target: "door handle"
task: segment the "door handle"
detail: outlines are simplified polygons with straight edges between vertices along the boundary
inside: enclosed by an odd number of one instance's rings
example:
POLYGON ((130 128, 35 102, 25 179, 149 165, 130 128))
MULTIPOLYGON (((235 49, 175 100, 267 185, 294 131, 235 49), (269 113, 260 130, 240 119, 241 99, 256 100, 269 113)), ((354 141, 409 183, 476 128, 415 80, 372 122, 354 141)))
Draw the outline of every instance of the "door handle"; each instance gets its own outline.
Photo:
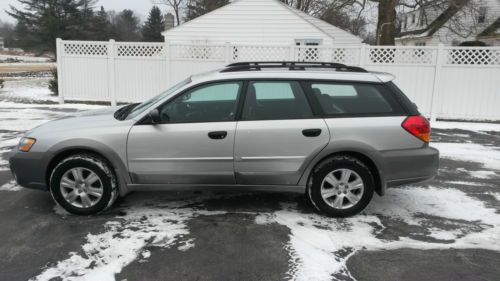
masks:
POLYGON ((322 131, 321 129, 306 129, 302 131, 302 134, 306 137, 316 137, 320 135, 322 131))
POLYGON ((208 134, 209 138, 218 140, 223 139, 227 136, 227 131, 216 131, 212 132, 209 132, 208 134))

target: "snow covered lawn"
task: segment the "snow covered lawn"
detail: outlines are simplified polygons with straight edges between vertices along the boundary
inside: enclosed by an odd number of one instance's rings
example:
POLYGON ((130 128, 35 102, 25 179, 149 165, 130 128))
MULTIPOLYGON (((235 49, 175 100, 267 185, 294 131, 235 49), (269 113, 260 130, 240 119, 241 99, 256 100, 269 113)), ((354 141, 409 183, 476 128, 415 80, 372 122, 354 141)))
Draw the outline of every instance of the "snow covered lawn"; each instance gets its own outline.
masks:
MULTIPOLYGON (((235 217, 236 222, 228 220, 236 231, 249 216, 253 224, 269 229, 284 228, 288 233, 287 239, 279 242, 288 254, 286 280, 355 280, 355 273, 346 265, 349 258, 363 251, 373 251, 408 248, 415 249, 489 249, 500 253, 500 142, 499 138, 500 124, 445 123, 439 122, 435 131, 440 140, 431 144, 441 150, 442 162, 439 176, 429 183, 390 189, 384 197, 375 196, 373 201, 361 215, 346 219, 333 219, 317 214, 299 195, 277 195, 278 201, 273 207, 266 207, 268 195, 250 194, 191 193, 162 201, 155 195, 146 199, 132 195, 116 206, 109 214, 93 218, 92 223, 102 226, 101 231, 88 233, 82 236, 84 243, 78 247, 69 249, 56 260, 46 260, 44 264, 33 264, 37 271, 32 280, 95 280, 103 281, 118 280, 115 276, 134 263, 160 262, 154 258, 165 254, 158 249, 169 249, 180 252, 198 251, 198 232, 190 230, 191 223, 217 216, 235 217), (251 206, 240 206, 238 202, 253 202, 251 206)), ((13 102, 6 98, 0 104, 0 169, 8 170, 7 152, 15 145, 23 132, 46 121, 71 114, 77 111, 98 108, 92 105, 22 104, 13 102)), ((26 194, 15 202, 24 207, 23 199, 37 192, 18 187, 8 176, 4 176, 0 191, 0 197, 26 194)), ((59 225, 82 219, 70 216, 55 205, 44 215, 59 225)), ((16 86, 13 81, 6 89, 25 87, 24 93, 31 98, 48 97, 44 92, 30 93, 29 85, 16 86)), ((74 235, 69 232, 67 238, 64 234, 59 239, 73 239, 74 235)), ((0 217, 8 213, 11 209, 0 209, 0 217)), ((224 237, 214 237, 214 241, 224 241, 224 237)), ((35 251, 51 251, 47 248, 35 251)), ((168 263, 157 266, 169 267, 168 263)), ((31 219, 38 220, 36 214, 31 219)))

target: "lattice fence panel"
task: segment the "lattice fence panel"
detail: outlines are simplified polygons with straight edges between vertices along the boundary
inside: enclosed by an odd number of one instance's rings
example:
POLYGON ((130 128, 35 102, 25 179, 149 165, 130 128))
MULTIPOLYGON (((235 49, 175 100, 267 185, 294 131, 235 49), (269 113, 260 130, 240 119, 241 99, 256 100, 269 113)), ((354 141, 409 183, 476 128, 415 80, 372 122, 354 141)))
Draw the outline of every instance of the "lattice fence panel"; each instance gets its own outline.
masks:
POLYGON ((297 61, 314 62, 316 62, 323 61, 321 49, 314 47, 296 47, 295 50, 295 56, 297 61))
POLYGON ((445 64, 450 65, 462 64, 479 65, 500 65, 500 49, 496 48, 467 49, 463 48, 453 48, 446 50, 446 57, 445 64))
POLYGON ((86 56, 108 56, 108 42, 98 43, 76 42, 63 42, 63 55, 86 56))
POLYGON ((328 53, 329 53, 328 61, 331 62, 341 63, 344 64, 355 65, 359 64, 359 59, 360 59, 359 55, 360 49, 352 48, 335 48, 331 49, 325 49, 324 51, 328 53))
POLYGON ((172 45, 171 48, 172 55, 171 59, 203 60, 225 60, 225 46, 221 45, 172 45))
POLYGON ((157 44, 153 44, 116 44, 116 56, 119 57, 164 57, 165 53, 165 45, 161 43, 157 44))
POLYGON ((436 49, 426 48, 382 48, 372 47, 367 49, 368 56, 367 57, 367 63, 376 64, 417 64, 432 65, 435 63, 436 55, 436 49))
POLYGON ((233 61, 280 61, 289 60, 290 54, 290 47, 276 46, 232 46, 231 49, 230 59, 233 61))

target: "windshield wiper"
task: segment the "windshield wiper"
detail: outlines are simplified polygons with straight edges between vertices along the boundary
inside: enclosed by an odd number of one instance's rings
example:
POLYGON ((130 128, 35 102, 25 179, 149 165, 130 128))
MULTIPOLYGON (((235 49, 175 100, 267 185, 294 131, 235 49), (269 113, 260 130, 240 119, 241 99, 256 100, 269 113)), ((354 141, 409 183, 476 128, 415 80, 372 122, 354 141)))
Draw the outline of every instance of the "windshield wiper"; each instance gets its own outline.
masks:
POLYGON ((114 113, 114 117, 118 120, 124 120, 133 109, 141 103, 133 103, 135 104, 130 104, 122 107, 119 109, 114 113))

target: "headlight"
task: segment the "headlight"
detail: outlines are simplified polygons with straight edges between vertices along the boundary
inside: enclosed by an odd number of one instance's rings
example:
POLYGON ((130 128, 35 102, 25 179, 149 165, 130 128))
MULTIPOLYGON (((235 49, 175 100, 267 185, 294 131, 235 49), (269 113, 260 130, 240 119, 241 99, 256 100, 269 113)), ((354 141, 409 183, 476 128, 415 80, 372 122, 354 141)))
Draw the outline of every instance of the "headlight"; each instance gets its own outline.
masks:
POLYGON ((29 152, 32 147, 36 142, 36 139, 32 138, 25 138, 23 137, 20 141, 18 147, 19 150, 25 152, 29 152))

